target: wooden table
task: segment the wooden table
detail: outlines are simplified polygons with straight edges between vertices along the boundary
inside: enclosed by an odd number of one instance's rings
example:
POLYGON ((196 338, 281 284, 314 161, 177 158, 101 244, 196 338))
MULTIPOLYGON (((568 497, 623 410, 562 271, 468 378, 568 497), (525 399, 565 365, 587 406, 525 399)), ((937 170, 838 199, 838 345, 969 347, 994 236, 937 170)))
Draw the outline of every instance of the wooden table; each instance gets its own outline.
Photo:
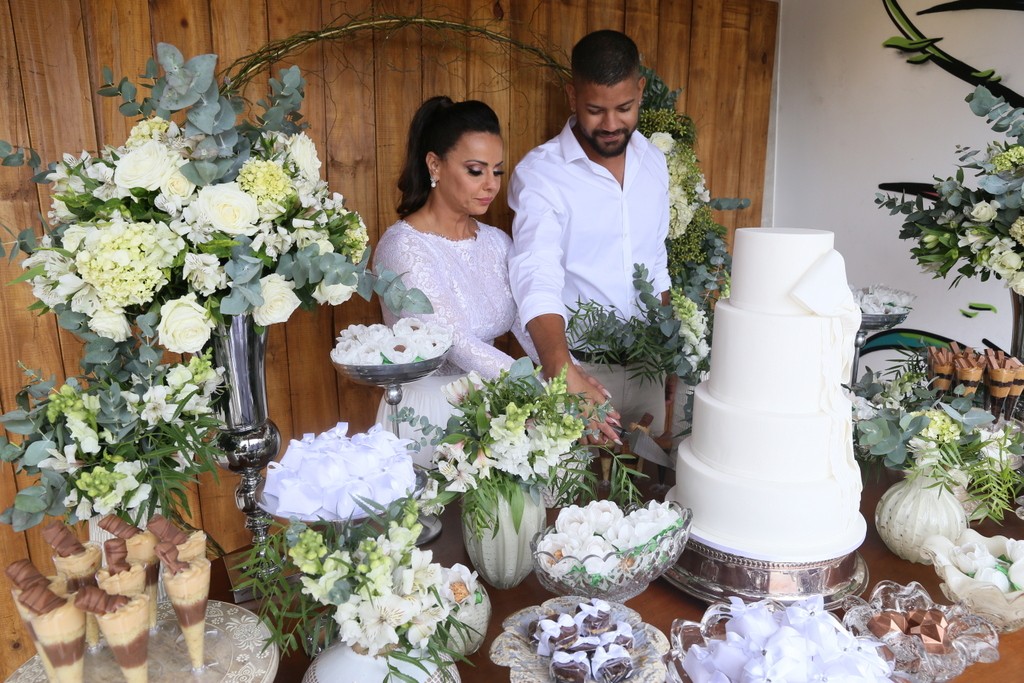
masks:
MULTIPOLYGON (((901 560, 889 551, 879 538, 873 526, 874 510, 881 493, 898 479, 898 475, 887 472, 868 474, 861 506, 869 523, 867 539, 859 551, 868 565, 870 576, 867 594, 878 580, 889 579, 904 584, 914 580, 923 584, 937 602, 948 602, 940 592, 938 578, 931 567, 901 560)), ((521 608, 538 604, 553 596, 542 588, 532 573, 522 584, 508 591, 488 588, 493 607, 493 614, 485 641, 479 652, 469 658, 473 666, 459 663, 461 679, 466 683, 508 681, 508 669, 491 663, 488 653, 491 642, 501 630, 501 622, 510 614, 521 608)), ((706 608, 705 604, 685 594, 664 580, 658 579, 642 594, 628 602, 628 606, 640 613, 646 622, 668 634, 673 620, 682 618, 699 621, 706 608)), ((974 664, 956 681, 965 683, 1020 680, 1024 669, 1024 630, 1002 635, 1000 639, 1000 660, 993 664, 974 664)), ((427 547, 434 551, 434 559, 448 566, 457 563, 470 564, 463 546, 457 512, 454 506, 443 515, 444 527, 442 535, 427 547)), ((283 657, 276 681, 280 683, 298 683, 310 662, 305 656, 300 653, 283 657)), ((987 536, 997 534, 1024 539, 1024 522, 1010 515, 1001 527, 987 522, 975 528, 987 536)), ((213 598, 230 601, 230 593, 222 562, 217 561, 210 592, 213 598)), ((253 612, 258 608, 253 604, 246 604, 253 612)))

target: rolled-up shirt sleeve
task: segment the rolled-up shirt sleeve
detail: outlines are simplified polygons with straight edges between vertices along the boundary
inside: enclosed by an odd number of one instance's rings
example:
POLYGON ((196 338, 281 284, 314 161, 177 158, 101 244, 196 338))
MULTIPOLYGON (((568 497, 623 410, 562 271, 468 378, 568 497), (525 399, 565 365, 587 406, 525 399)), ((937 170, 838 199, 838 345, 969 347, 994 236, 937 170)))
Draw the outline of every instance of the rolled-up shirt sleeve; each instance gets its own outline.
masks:
POLYGON ((514 171, 510 184, 509 204, 515 215, 513 222, 513 245, 509 253, 509 272, 511 288, 523 326, 540 315, 557 314, 566 319, 566 309, 562 298, 565 281, 565 272, 562 264, 563 252, 563 235, 566 219, 565 211, 559 207, 544 177, 531 169, 522 165, 514 171))

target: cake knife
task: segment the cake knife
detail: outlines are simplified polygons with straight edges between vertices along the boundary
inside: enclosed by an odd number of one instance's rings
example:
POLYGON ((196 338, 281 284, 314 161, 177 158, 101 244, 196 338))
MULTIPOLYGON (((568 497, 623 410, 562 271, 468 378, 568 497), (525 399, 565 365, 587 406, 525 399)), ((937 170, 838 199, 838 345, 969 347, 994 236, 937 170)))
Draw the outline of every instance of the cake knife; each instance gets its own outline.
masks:
POLYGON ((675 470, 675 462, 656 441, 641 426, 634 424, 631 429, 619 428, 620 437, 629 447, 631 452, 637 456, 658 465, 675 470))

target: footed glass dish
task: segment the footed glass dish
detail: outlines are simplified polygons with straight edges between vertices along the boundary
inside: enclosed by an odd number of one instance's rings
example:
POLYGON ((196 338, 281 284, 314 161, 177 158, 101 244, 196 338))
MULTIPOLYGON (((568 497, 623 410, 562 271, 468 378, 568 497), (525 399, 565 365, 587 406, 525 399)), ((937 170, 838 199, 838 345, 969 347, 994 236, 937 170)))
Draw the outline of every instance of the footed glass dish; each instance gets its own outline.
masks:
POLYGON ((668 506, 679 515, 679 522, 658 534, 645 543, 627 550, 611 552, 605 555, 561 556, 538 549, 543 538, 549 534, 557 533, 553 525, 536 534, 531 543, 535 573, 542 586, 556 595, 581 596, 616 602, 624 602, 642 593, 652 581, 661 576, 680 556, 688 539, 692 521, 692 511, 671 501, 668 506))
POLYGON ((915 581, 905 585, 886 580, 878 582, 868 600, 853 596, 845 599, 843 624, 854 634, 860 636, 875 635, 890 649, 894 657, 896 672, 915 683, 940 683, 957 677, 970 665, 977 662, 990 663, 999 659, 997 630, 989 621, 973 613, 962 603, 947 605, 935 603, 925 588, 915 581))

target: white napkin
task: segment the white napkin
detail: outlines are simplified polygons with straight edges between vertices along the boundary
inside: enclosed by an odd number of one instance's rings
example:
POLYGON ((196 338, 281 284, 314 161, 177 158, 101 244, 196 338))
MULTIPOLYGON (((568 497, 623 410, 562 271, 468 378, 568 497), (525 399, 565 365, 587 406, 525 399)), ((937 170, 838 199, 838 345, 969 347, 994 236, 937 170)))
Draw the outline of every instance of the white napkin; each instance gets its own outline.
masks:
POLYGON ((317 518, 332 519, 364 516, 356 499, 363 498, 385 505, 408 494, 415 486, 415 475, 411 456, 406 447, 410 440, 398 438, 378 424, 364 434, 347 437, 347 422, 339 425, 319 435, 307 434, 300 440, 292 440, 280 462, 269 464, 264 492, 277 498, 278 507, 271 513, 284 517, 294 516, 309 520, 317 518))

